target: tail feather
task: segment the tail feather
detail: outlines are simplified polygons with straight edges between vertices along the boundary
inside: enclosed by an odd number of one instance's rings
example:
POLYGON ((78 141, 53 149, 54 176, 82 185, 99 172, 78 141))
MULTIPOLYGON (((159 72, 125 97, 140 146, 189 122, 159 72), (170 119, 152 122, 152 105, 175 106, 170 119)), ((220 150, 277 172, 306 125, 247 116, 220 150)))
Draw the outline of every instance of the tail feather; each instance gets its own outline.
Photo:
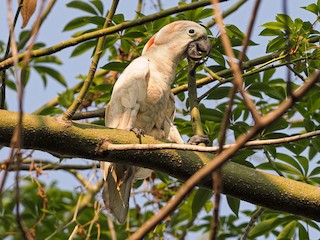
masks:
POLYGON ((134 178, 134 174, 135 170, 134 167, 126 165, 116 164, 112 163, 108 165, 108 169, 104 169, 105 171, 107 170, 106 177, 102 194, 106 207, 111 213, 115 216, 119 223, 124 223, 127 217, 129 206, 129 199, 132 185, 134 178))

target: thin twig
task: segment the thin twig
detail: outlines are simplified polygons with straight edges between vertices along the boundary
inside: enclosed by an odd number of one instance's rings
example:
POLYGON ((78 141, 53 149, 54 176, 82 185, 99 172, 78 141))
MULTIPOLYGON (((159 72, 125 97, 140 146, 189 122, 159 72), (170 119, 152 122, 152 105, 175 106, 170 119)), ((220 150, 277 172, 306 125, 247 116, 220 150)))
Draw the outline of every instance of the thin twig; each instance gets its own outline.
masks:
POLYGON ((285 177, 283 174, 278 168, 274 162, 270 155, 265 149, 264 147, 264 153, 268 161, 272 167, 274 171, 278 173, 279 176, 285 177))
MULTIPOLYGON (((22 103, 23 95, 23 86, 21 78, 19 78, 18 73, 18 51, 17 46, 14 35, 14 28, 12 16, 12 2, 9 0, 7 1, 8 9, 8 14, 7 14, 10 33, 10 43, 12 51, 12 56, 14 60, 14 74, 16 82, 17 87, 19 112, 18 115, 18 122, 14 131, 13 135, 11 139, 11 150, 9 159, 8 164, 9 165, 13 163, 15 158, 18 165, 18 169, 22 159, 21 155, 22 137, 22 127, 23 107, 22 103)), ((19 230, 23 239, 27 239, 29 240, 33 239, 33 238, 29 230, 24 226, 20 213, 20 197, 19 174, 19 170, 17 170, 15 176, 15 208, 16 212, 15 217, 19 230)), ((3 187, 5 183, 8 171, 6 170, 3 176, 2 182, 1 183, 0 194, 2 193, 3 187)))
MULTIPOLYGON (((170 149, 174 149, 190 151, 209 152, 217 152, 219 149, 219 147, 210 147, 182 144, 169 143, 167 144, 162 144, 108 144, 108 151, 116 151, 139 150, 153 150, 170 149)), ((313 137, 320 135, 320 130, 317 130, 303 134, 295 135, 277 139, 259 140, 249 141, 242 146, 247 148, 254 148, 258 147, 260 148, 264 146, 271 145, 277 145, 281 144, 300 140, 313 137)), ((223 146, 224 149, 228 149, 235 146, 235 144, 228 144, 223 146)))
MULTIPOLYGON (((252 113, 253 117, 257 122, 259 116, 250 99, 246 99, 246 94, 243 89, 242 84, 242 75, 240 71, 242 67, 242 62, 245 56, 246 51, 250 40, 251 34, 255 20, 260 1, 257 0, 249 23, 249 27, 246 35, 243 42, 243 49, 241 52, 239 60, 239 65, 236 65, 233 61, 234 55, 232 50, 230 41, 226 34, 220 10, 219 9, 219 4, 217 0, 213 0, 214 13, 221 32, 221 39, 226 53, 229 59, 231 67, 235 77, 235 81, 233 86, 230 92, 230 98, 223 121, 221 125, 220 135, 219 142, 219 149, 218 153, 221 153, 223 150, 223 146, 225 142, 226 134, 228 127, 229 123, 229 119, 231 115, 233 104, 237 90, 239 89, 245 101, 247 106, 252 113)), ((212 229, 210 237, 212 239, 216 239, 218 226, 219 215, 220 195, 222 182, 221 175, 221 169, 217 169, 213 174, 214 180, 214 189, 215 193, 214 202, 215 200, 214 209, 214 216, 212 219, 212 229)))
POLYGON ((212 0, 212 1, 215 6, 215 10, 216 20, 219 26, 219 27, 221 33, 220 37, 223 44, 224 49, 228 58, 231 69, 234 75, 234 83, 241 94, 245 103, 247 107, 251 113, 253 118, 256 122, 258 122, 260 118, 260 116, 254 104, 247 93, 243 87, 243 81, 241 71, 238 64, 236 64, 234 60, 235 56, 232 50, 232 48, 230 40, 226 33, 219 8, 218 0, 212 0))
POLYGON ((247 240, 249 235, 250 231, 259 217, 261 216, 266 209, 267 208, 261 207, 260 206, 252 216, 245 229, 244 234, 241 239, 242 240, 247 240))
MULTIPOLYGON (((6 93, 6 71, 4 68, 1 73, 1 77, 0 96, 0 109, 4 109, 5 105, 6 93)), ((5 53, 3 58, 1 61, 5 60, 9 57, 11 42, 11 36, 12 38, 11 31, 10 30, 8 39, 5 53)), ((23 0, 20 0, 18 8, 17 8, 13 22, 13 29, 15 28, 18 18, 19 15, 23 4, 23 0)))

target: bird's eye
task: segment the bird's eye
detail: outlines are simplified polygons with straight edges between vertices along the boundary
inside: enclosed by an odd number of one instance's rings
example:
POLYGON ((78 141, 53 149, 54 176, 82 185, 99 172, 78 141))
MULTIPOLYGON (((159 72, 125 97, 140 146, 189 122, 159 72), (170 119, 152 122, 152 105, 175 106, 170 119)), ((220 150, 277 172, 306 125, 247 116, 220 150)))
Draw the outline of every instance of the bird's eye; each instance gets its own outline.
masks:
POLYGON ((193 29, 189 29, 188 31, 189 35, 193 35, 195 32, 195 30, 193 29))

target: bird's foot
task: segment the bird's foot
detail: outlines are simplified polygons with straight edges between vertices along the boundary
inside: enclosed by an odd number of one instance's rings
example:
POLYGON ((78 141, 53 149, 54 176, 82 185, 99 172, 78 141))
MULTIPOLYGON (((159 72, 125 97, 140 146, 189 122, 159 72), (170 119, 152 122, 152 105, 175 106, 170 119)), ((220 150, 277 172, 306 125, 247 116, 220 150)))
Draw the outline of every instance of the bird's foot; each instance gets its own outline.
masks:
POLYGON ((203 143, 207 146, 209 144, 210 140, 208 137, 208 136, 201 134, 197 135, 195 135, 190 138, 187 143, 193 145, 199 145, 197 144, 203 143))
POLYGON ((134 132, 137 137, 138 138, 140 143, 141 143, 141 140, 142 136, 145 136, 145 131, 143 129, 139 128, 131 128, 130 131, 134 132))

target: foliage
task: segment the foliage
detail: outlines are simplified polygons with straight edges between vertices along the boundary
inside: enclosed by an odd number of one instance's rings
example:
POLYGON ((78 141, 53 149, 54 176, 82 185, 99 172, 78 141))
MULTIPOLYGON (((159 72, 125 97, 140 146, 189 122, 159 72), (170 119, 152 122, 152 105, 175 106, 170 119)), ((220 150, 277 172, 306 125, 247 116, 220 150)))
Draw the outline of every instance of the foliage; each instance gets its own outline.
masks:
MULTIPOLYGON (((125 239, 174 196, 181 183, 163 173, 157 172, 148 180, 146 188, 140 181, 136 183, 127 226, 114 224, 114 231, 108 221, 108 216, 93 196, 73 219, 77 205, 90 191, 68 191, 59 189, 55 182, 46 187, 36 177, 20 180, 20 218, 36 237, 52 239, 67 239, 71 235, 76 239, 110 239, 113 230, 120 239, 125 239)), ((283 101, 320 67, 319 32, 315 26, 319 22, 320 0, 302 8, 313 17, 314 22, 299 18, 294 19, 284 14, 278 14, 272 22, 263 23, 260 36, 269 40, 265 48, 266 54, 272 53, 275 57, 270 60, 269 55, 245 56, 244 61, 257 62, 243 68, 244 84, 260 113, 265 114, 276 108, 283 101), (286 71, 293 73, 290 81, 287 77, 286 71)), ((119 75, 132 60, 141 54, 143 46, 154 33, 169 22, 181 19, 192 20, 206 24, 212 17, 212 9, 208 7, 202 7, 195 9, 181 12, 129 28, 107 35, 103 47, 103 58, 107 60, 100 68, 95 77, 92 85, 82 104, 80 111, 84 112, 103 107, 109 101, 113 85, 119 75)), ((263 146, 258 149, 243 149, 231 160, 244 165, 317 186, 320 186, 320 170, 319 161, 320 141, 319 136, 276 145, 263 146)), ((220 134, 220 128, 229 100, 229 93, 233 79, 220 36, 212 37, 213 47, 205 66, 198 69, 197 79, 206 79, 211 70, 221 77, 222 81, 206 82, 206 88, 201 89, 201 102, 200 107, 203 129, 210 139, 212 144, 216 144, 220 134)), ((196 189, 190 195, 168 218, 149 234, 148 239, 181 239, 188 234, 202 235, 209 231, 213 205, 210 190, 196 189)), ((261 140, 281 138, 319 130, 320 116, 320 85, 316 85, 308 94, 275 123, 260 132, 256 138, 261 140)), ((310 228, 319 234, 320 227, 317 222, 280 212, 266 210, 258 219, 256 224, 249 233, 250 240, 259 237, 283 239, 312 239, 310 228)), ((52 80, 57 82, 65 88, 58 96, 54 104, 49 104, 39 110, 39 114, 56 116, 62 113, 69 107, 76 97, 80 87, 69 87, 63 72, 58 71, 55 66, 64 65, 57 55, 48 55, 31 59, 23 84, 27 86, 30 80, 38 74, 42 80, 44 88, 52 80)), ((90 1, 70 1, 65 5, 77 12, 78 16, 67 21, 62 31, 69 32, 72 38, 95 32, 102 28, 108 10, 104 0, 92 0, 90 1)), ((254 212, 244 208, 241 200, 228 196, 225 201, 229 208, 220 218, 219 239, 238 239, 244 234, 244 230, 254 212)), ((12 239, 20 239, 15 210, 15 186, 4 192, 0 200, 0 236, 12 239)), ((238 92, 235 98, 227 132, 227 142, 232 142, 240 135, 246 132, 253 124, 253 119, 241 96, 238 92)), ((190 138, 193 134, 189 116, 189 106, 187 92, 182 92, 177 95, 177 117, 175 122, 181 134, 190 138)), ((236 57, 240 55, 242 43, 246 35, 237 25, 227 24, 226 30, 236 57)), ((97 40, 93 38, 82 42, 77 42, 70 55, 71 59, 79 58, 89 52, 93 55, 97 40)), ((179 64, 175 81, 172 88, 187 84, 187 61, 179 64)), ((23 30, 17 40, 20 53, 26 50, 26 39, 30 34, 30 30, 23 30)), ((16 85, 13 67, 6 71, 7 76, 6 83, 7 87, 15 91, 16 85)), ((118 13, 112 17, 111 27, 129 21, 124 13, 118 13)), ((33 49, 42 49, 46 48, 46 43, 36 42, 33 49)), ((0 53, 3 54, 5 47, 5 39, 0 40, 0 53)), ((103 119, 99 117, 90 122, 103 125, 103 119)), ((136 15, 136 20, 148 15, 138 11, 136 15)), ((254 49, 259 43, 255 40, 248 43, 254 49)), ((209 33, 213 29, 207 24, 209 33)), ((80 76, 78 83, 86 77, 80 76)), ((157 9, 162 12, 160 4, 157 9)), ((9 98, 6 106, 11 104, 9 98)), ((187 4, 183 1, 180 6, 187 4)))

